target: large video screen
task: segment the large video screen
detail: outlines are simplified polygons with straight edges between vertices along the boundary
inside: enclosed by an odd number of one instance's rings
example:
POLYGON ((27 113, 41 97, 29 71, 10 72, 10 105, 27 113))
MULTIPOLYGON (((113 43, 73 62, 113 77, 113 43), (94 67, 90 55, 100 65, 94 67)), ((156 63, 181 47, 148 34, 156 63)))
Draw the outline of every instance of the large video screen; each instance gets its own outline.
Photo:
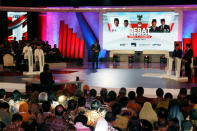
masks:
POLYGON ((174 48, 174 41, 178 41, 178 17, 179 17, 178 13, 174 12, 108 12, 103 14, 103 48, 107 50, 133 50, 137 51, 148 50, 165 50, 172 51, 174 48))
POLYGON ((20 40, 25 39, 26 41, 27 37, 27 12, 8 12, 8 40, 11 41, 15 38, 13 37, 15 37, 17 41, 20 40))

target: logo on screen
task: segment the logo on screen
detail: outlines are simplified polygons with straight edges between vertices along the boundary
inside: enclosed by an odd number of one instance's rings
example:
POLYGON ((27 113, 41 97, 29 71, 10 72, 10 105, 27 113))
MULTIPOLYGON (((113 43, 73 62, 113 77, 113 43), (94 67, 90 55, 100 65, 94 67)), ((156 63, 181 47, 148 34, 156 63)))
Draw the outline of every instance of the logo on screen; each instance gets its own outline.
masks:
POLYGON ((131 46, 136 47, 136 43, 131 43, 131 46))

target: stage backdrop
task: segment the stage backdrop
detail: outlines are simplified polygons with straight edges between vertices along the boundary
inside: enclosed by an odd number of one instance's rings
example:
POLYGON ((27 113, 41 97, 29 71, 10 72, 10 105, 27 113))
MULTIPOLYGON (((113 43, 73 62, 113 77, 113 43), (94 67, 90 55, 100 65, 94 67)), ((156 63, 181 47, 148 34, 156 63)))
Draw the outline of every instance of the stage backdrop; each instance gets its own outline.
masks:
POLYGON ((178 13, 172 12, 110 12, 103 14, 103 48, 107 50, 134 50, 138 51, 147 50, 164 50, 173 51, 174 47, 174 41, 178 41, 178 17, 179 17, 178 13), (161 24, 161 21, 163 19, 165 24, 162 28, 161 24))

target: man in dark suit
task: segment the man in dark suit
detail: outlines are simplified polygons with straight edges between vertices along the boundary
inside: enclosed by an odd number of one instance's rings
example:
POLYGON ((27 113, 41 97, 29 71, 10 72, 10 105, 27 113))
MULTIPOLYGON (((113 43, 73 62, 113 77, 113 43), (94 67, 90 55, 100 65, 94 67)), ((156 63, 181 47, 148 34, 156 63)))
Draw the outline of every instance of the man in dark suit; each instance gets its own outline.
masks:
POLYGON ((161 26, 159 26, 159 31, 162 32, 170 32, 170 28, 168 24, 167 26, 165 23, 165 19, 161 19, 161 26))
MULTIPOLYGON (((179 44, 175 44, 175 48, 173 52, 172 56, 174 59, 173 64, 173 68, 175 68, 175 59, 176 57, 181 58, 182 58, 182 51, 179 47, 179 44)), ((180 76, 182 76, 182 69, 180 72, 180 76)), ((181 66, 182 68, 182 63, 181 66)))
POLYGON ((175 48, 172 55, 173 58, 178 57, 178 58, 182 58, 182 51, 179 47, 179 44, 175 44, 175 48))
POLYGON ((157 22, 156 19, 153 19, 152 22, 152 26, 148 27, 150 28, 149 32, 159 32, 159 27, 156 26, 157 22))
POLYGON ((94 70, 95 64, 96 61, 96 69, 98 69, 98 58, 100 50, 100 46, 95 39, 93 46, 92 44, 91 48, 93 55, 92 66, 94 70))
POLYGON ((188 81, 191 81, 191 65, 192 61, 193 53, 192 49, 190 48, 190 44, 188 44, 186 45, 186 49, 183 59, 184 64, 185 62, 185 73, 188 78, 188 81))

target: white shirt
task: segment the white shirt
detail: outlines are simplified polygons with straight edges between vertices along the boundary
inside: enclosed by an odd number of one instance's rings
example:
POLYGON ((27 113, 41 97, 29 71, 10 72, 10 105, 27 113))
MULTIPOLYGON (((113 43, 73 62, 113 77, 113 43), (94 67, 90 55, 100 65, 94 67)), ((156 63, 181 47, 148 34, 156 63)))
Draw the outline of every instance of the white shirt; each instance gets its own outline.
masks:
POLYGON ((119 26, 114 26, 116 25, 112 26, 111 31, 113 32, 117 32, 121 30, 119 26))
POLYGON ((43 50, 41 49, 36 49, 34 53, 35 57, 35 61, 39 61, 39 56, 44 55, 43 50))
POLYGON ((23 49, 24 59, 28 59, 28 55, 31 54, 32 54, 32 50, 31 46, 27 47, 29 46, 25 46, 23 49))

